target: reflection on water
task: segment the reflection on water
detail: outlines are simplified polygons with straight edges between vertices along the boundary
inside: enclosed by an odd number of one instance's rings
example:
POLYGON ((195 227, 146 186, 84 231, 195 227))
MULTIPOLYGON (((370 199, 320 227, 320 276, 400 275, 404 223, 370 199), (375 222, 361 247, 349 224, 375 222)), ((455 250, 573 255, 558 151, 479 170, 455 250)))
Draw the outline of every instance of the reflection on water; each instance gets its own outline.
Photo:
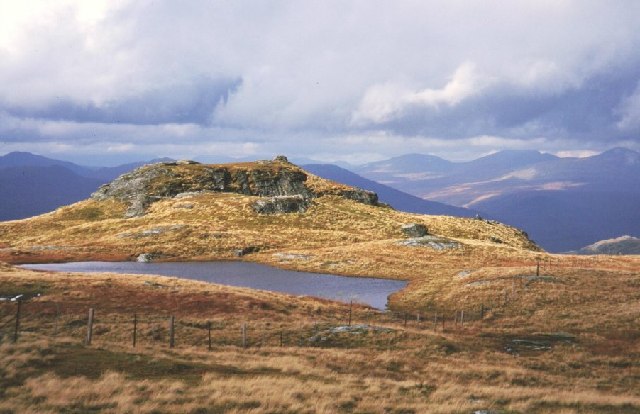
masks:
POLYGON ((385 309, 388 295, 405 287, 407 282, 381 279, 348 277, 322 274, 290 271, 255 263, 241 262, 184 262, 162 263, 114 262, 73 262, 71 263, 41 264, 22 265, 26 268, 55 271, 78 272, 106 272, 128 274, 153 274, 205 281, 214 283, 302 295, 314 296, 347 302, 353 300, 381 309, 385 309))

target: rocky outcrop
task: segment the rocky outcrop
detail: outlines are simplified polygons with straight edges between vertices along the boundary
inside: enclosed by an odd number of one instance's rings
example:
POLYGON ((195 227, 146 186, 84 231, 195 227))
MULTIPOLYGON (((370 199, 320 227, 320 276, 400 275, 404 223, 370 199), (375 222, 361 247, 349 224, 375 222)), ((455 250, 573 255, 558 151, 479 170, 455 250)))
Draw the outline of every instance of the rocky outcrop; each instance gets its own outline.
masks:
POLYGON ((405 236, 410 237, 422 237, 428 234, 427 228, 425 225, 416 223, 410 223, 402 225, 402 231, 405 236))
MULTIPOLYGON (((99 188, 91 197, 96 200, 117 199, 129 204, 125 216, 130 217, 142 216, 150 204, 161 199, 193 195, 205 192, 229 192, 269 198, 254 203, 254 210, 263 214, 305 212, 312 198, 326 194, 316 193, 306 185, 307 175, 304 171, 292 164, 283 156, 278 156, 272 161, 218 165, 205 165, 190 161, 181 161, 146 165, 119 177, 114 181, 99 188)), ((377 195, 371 192, 354 188, 342 189, 335 194, 359 202, 372 205, 377 205, 377 195)))
POLYGON ((457 249, 461 247, 460 243, 443 237, 431 236, 428 235, 426 236, 410 238, 396 243, 403 246, 416 247, 425 247, 440 251, 453 249, 457 249))
POLYGON ((293 196, 279 196, 261 199, 253 203, 252 207, 257 213, 262 214, 298 213, 302 213, 305 212, 310 204, 310 199, 299 195, 295 195, 293 196))
POLYGON ((371 205, 378 205, 378 195, 374 192, 369 191, 356 188, 352 188, 354 189, 340 191, 340 196, 344 198, 350 199, 364 204, 371 205))

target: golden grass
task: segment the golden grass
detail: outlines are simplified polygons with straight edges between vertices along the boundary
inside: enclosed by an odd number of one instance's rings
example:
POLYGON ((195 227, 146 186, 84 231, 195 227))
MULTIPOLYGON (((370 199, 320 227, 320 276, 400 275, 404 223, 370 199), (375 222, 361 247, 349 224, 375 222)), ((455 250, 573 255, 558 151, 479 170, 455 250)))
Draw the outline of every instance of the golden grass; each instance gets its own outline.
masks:
MULTIPOLYGON (((592 274, 593 282, 608 277, 602 293, 591 293, 591 286, 570 281, 580 275, 565 268, 565 289, 556 298, 570 298, 571 305, 545 306, 543 314, 501 315, 495 309, 482 321, 470 321, 462 328, 447 320, 447 331, 434 330, 431 321, 410 320, 406 328, 401 319, 356 306, 354 321, 389 327, 393 331, 339 336, 319 347, 308 341, 314 332, 345 323, 348 305, 319 300, 163 277, 101 274, 63 274, 29 271, 3 265, 0 271, 0 291, 39 290, 45 294, 24 304, 22 327, 18 343, 13 345, 6 336, 0 343, 0 409, 9 412, 94 412, 115 413, 190 412, 403 413, 464 413, 482 409, 513 413, 632 413, 640 411, 640 346, 636 323, 639 315, 637 292, 624 294, 628 282, 636 283, 637 275, 592 274), (504 351, 513 339, 537 340, 549 337, 550 349, 541 351, 522 349, 515 354, 504 351), (87 308, 96 308, 93 346, 83 346, 87 308), (172 313, 178 317, 176 349, 167 347, 166 318, 172 313), (205 322, 213 321, 214 351, 207 352, 205 322), (131 348, 132 313, 138 314, 138 346, 131 348), (249 349, 240 347, 240 325, 248 322, 249 349), (566 329, 575 337, 554 339, 552 333, 566 329), (55 303, 61 306, 54 337, 55 303), (285 347, 279 347, 279 332, 284 332, 285 347), (579 316, 596 305, 595 311, 579 316)), ((0 321, 10 320, 15 304, 0 304, 0 321)), ((487 269, 469 275, 467 280, 480 281, 487 269)), ((528 298, 524 292, 509 307, 528 298)))

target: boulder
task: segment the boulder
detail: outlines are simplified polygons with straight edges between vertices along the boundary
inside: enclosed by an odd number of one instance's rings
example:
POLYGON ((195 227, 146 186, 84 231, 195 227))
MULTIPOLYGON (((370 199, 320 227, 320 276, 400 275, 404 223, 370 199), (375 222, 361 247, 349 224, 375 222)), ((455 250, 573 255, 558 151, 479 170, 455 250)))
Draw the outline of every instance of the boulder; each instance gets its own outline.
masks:
POLYGON ((137 262, 144 263, 148 263, 152 261, 156 256, 155 254, 151 253, 142 253, 144 254, 140 254, 137 258, 137 262))
POLYGON ((402 225, 402 231, 405 236, 410 237, 422 237, 428 235, 427 227, 425 225, 416 223, 410 223, 402 225))
POLYGON ((460 248, 460 244, 455 241, 441 237, 431 236, 428 235, 426 236, 410 238, 396 243, 403 246, 416 247, 425 247, 440 251, 460 248))
POLYGON ((376 193, 369 191, 355 188, 351 190, 344 190, 339 193, 341 197, 356 201, 365 204, 374 206, 378 204, 378 197, 376 193))
POLYGON ((278 162, 289 163, 288 158, 286 156, 282 155, 277 155, 273 160, 274 162, 278 162))
POLYGON ((272 214, 295 213, 302 213, 306 211, 310 204, 310 200, 300 195, 295 195, 293 196, 277 196, 269 198, 263 198, 255 202, 252 206, 254 211, 260 214, 272 214))

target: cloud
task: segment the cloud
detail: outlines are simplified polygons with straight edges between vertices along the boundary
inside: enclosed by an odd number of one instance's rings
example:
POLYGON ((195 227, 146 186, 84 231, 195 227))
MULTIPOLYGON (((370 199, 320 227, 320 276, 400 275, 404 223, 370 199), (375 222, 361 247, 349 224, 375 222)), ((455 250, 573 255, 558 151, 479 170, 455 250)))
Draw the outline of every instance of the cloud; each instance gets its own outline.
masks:
POLYGON ((629 96, 623 99, 615 110, 615 112, 620 118, 616 125, 621 131, 638 133, 640 130, 640 82, 639 82, 634 92, 629 96))
POLYGON ((34 106, 5 105, 3 109, 7 113, 15 117, 71 121, 82 123, 90 122, 97 123, 122 123, 138 125, 177 123, 194 123, 205 125, 210 123, 218 106, 226 104, 230 94, 234 92, 242 82, 239 78, 234 80, 200 78, 178 84, 160 85, 136 95, 122 97, 96 103, 86 100, 60 97, 53 102, 34 106))
POLYGON ((407 108, 415 108, 424 107, 436 110, 441 106, 455 106, 463 100, 480 92, 484 86, 475 72, 475 66, 471 63, 464 63, 457 68, 448 82, 440 89, 427 88, 420 90, 412 91, 399 85, 390 84, 374 85, 367 90, 358 108, 353 115, 352 120, 355 124, 363 124, 369 122, 377 124, 383 123, 395 118, 401 117, 407 108))
POLYGON ((509 147, 536 147, 547 151, 579 150, 595 151, 624 142, 636 148, 640 147, 640 33, 637 29, 640 2, 622 0, 614 4, 588 0, 489 2, 478 0, 403 2, 380 1, 370 2, 348 1, 304 2, 277 0, 268 4, 252 1, 77 1, 0 0, 0 143, 0 153, 19 147, 30 148, 56 143, 57 148, 117 148, 123 151, 158 151, 157 155, 223 150, 234 154, 280 152, 296 155, 357 159, 419 151, 448 151, 461 157, 509 147), (479 144, 476 137, 501 137, 479 144))

